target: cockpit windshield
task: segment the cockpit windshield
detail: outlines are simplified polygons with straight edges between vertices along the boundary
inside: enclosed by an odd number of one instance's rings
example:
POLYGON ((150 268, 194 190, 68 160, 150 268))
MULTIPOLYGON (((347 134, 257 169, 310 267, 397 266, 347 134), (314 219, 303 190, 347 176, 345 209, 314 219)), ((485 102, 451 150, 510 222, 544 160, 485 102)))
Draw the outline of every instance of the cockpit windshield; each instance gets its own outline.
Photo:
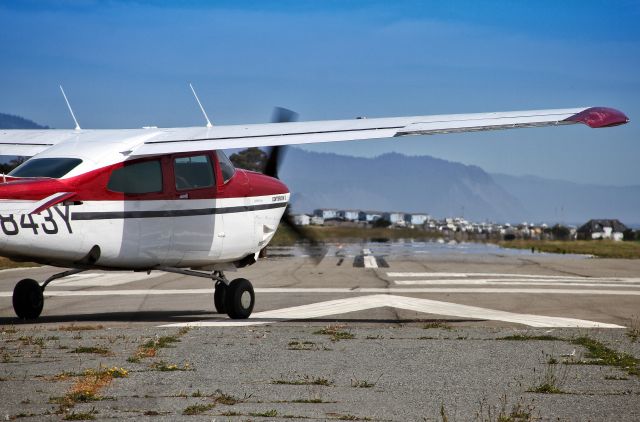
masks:
POLYGON ((61 178, 82 162, 82 159, 72 158, 37 158, 35 159, 29 159, 9 173, 8 176, 17 177, 34 177, 61 178))

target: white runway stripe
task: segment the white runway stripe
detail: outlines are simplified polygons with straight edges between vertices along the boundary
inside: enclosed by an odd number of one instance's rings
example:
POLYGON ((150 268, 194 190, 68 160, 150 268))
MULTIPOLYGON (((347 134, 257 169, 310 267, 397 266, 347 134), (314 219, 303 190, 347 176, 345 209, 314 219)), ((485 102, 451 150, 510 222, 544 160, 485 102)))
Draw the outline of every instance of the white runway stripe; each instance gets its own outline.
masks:
POLYGON ((437 272, 387 272, 387 276, 391 278, 412 278, 416 277, 425 278, 457 278, 480 277, 504 277, 528 279, 558 279, 581 280, 606 281, 632 283, 640 283, 640 278, 620 277, 585 277, 574 275, 558 276, 560 275, 534 275, 526 274, 504 273, 459 273, 437 272))
POLYGON ((531 279, 527 280, 507 279, 473 279, 457 279, 451 280, 441 279, 419 280, 393 280, 394 284, 399 285, 511 285, 534 286, 575 286, 598 287, 624 287, 629 288, 636 287, 640 288, 640 284, 592 281, 588 281, 584 279, 576 280, 557 280, 531 279))
POLYGON ((72 275, 56 281, 50 287, 57 287, 61 286, 70 287, 106 287, 124 284, 132 282, 151 279, 165 275, 164 273, 159 272, 155 272, 148 275, 144 272, 130 273, 83 273, 72 275))
MULTIPOLYGON (((354 289, 346 288, 254 288, 255 292, 262 294, 275 293, 322 294, 345 293, 369 293, 392 294, 423 293, 471 293, 500 294, 558 294, 581 295, 640 295, 640 290, 573 289, 559 288, 517 288, 481 287, 408 287, 400 288, 358 288, 354 289)), ((192 295, 213 294, 214 289, 152 289, 138 290, 133 289, 129 290, 45 290, 44 297, 70 297, 93 296, 136 296, 159 295, 192 295)), ((0 292, 0 297, 11 298, 12 292, 0 292)))
POLYGON ((572 318, 554 317, 514 313, 432 300, 390 295, 373 295, 353 298, 334 300, 276 310, 254 313, 250 320, 229 320, 231 319, 168 324, 160 327, 181 327, 185 326, 206 327, 219 327, 260 325, 289 320, 311 319, 383 307, 390 307, 419 312, 465 318, 502 321, 526 325, 534 327, 570 327, 593 328, 624 328, 622 326, 572 318))

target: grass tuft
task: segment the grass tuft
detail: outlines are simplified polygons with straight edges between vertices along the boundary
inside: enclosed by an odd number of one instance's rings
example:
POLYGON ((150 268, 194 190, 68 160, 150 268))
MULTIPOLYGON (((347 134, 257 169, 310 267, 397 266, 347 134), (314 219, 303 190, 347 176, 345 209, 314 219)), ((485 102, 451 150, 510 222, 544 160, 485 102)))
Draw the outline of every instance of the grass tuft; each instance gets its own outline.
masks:
POLYGON ((563 341, 564 339, 555 336, 547 335, 538 335, 518 334, 498 338, 495 340, 519 341, 528 341, 532 340, 545 341, 563 341))
POLYGON ((584 336, 576 338, 571 341, 573 344, 585 347, 588 352, 586 356, 591 361, 579 362, 580 363, 597 365, 614 366, 626 371, 631 375, 640 376, 640 361, 630 354, 619 352, 609 348, 602 343, 589 337, 584 336))
POLYGON ((196 404, 187 407, 183 410, 182 414, 185 415, 196 415, 201 414, 210 410, 214 408, 216 404, 196 404))
POLYGON ((72 353, 76 353, 99 354, 105 356, 110 354, 110 350, 105 348, 97 347, 79 347, 69 352, 72 353))
POLYGON ((333 382, 325 378, 321 377, 311 377, 306 375, 302 377, 297 379, 284 379, 272 380, 270 384, 279 385, 308 385, 329 386, 333 384, 333 382))
POLYGON ((337 341, 341 340, 354 339, 355 335, 347 331, 342 331, 343 326, 339 325, 330 325, 314 332, 312 334, 321 335, 327 335, 331 337, 331 341, 337 341))
POLYGON ((271 409, 264 412, 257 412, 249 413, 250 416, 257 417, 275 417, 279 414, 278 413, 276 409, 271 409))

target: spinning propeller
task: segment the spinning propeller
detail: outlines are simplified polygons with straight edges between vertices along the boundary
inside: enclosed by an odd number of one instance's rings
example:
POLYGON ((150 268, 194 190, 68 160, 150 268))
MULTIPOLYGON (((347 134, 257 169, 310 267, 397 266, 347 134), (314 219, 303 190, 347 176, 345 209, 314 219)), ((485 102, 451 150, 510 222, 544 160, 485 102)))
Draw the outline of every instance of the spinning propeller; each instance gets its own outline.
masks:
MULTIPOLYGON (((293 217, 290 212, 290 208, 288 205, 283 216, 282 215, 281 223, 288 227, 297 237, 305 241, 307 245, 305 249, 308 255, 318 264, 326 253, 326 246, 297 225, 295 223, 293 217)), ((278 169, 286 153, 286 146, 276 146, 271 148, 263 173, 268 176, 278 178, 278 169)), ((285 123, 297 121, 299 116, 295 111, 280 107, 275 107, 271 119, 272 123, 285 123)))

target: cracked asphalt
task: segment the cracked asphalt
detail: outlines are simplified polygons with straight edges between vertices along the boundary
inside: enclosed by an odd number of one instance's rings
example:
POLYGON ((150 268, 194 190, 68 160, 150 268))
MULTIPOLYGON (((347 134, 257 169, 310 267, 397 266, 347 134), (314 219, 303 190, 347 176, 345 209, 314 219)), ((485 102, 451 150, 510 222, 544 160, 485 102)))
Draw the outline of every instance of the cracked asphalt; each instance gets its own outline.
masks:
POLYGON ((640 286, 634 279, 640 274, 639 261, 562 258, 545 255, 522 256, 477 254, 405 257, 387 257, 390 268, 369 269, 337 264, 338 257, 328 256, 317 266, 302 257, 288 256, 268 259, 235 274, 252 280, 257 290, 256 313, 300 307, 303 316, 282 311, 279 318, 259 325, 239 326, 214 313, 209 281, 170 274, 132 280, 131 275, 91 274, 49 287, 42 318, 36 321, 20 322, 13 317, 10 293, 16 281, 27 276, 42 280, 57 270, 49 267, 0 272, 0 418, 27 420, 94 419, 173 420, 278 420, 282 419, 420 421, 498 420, 500 415, 516 420, 640 420, 640 379, 633 366, 640 356, 640 342, 632 337, 639 330, 640 286), (401 309, 387 306, 351 308, 369 297, 371 288, 377 293, 442 302, 441 315, 419 307, 401 309), (625 360, 614 365, 593 355, 577 339, 590 339, 625 360), (354 298, 333 314, 304 316, 307 305, 354 298), (623 328, 560 327, 565 319, 615 325, 623 328), (486 317, 445 314, 460 305, 487 311, 486 317), (558 318, 557 326, 532 326, 527 316, 558 318), (526 323, 514 323, 500 318, 500 312, 520 315, 526 323), (546 383, 557 388, 555 394, 540 392, 546 383))

